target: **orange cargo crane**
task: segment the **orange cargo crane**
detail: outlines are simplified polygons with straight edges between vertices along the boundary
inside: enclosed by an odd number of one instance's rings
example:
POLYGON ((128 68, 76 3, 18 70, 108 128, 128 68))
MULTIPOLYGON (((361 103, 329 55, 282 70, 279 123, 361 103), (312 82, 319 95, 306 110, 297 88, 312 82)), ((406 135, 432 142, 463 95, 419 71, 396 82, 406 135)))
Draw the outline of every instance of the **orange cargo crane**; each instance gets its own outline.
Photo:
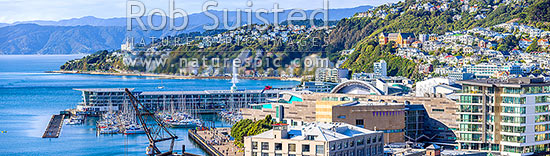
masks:
POLYGON ((136 112, 136 116, 138 119, 147 136, 149 141, 149 145, 146 149, 146 154, 150 156, 162 156, 173 155, 173 148, 175 141, 178 137, 170 132, 165 126, 163 121, 156 117, 154 113, 148 109, 126 88, 125 91, 128 95, 132 105, 136 112), (171 139, 170 149, 166 152, 162 153, 156 145, 160 142, 167 141, 171 139), (151 121, 146 119, 153 119, 151 121), (147 122, 150 121, 150 123, 147 122))

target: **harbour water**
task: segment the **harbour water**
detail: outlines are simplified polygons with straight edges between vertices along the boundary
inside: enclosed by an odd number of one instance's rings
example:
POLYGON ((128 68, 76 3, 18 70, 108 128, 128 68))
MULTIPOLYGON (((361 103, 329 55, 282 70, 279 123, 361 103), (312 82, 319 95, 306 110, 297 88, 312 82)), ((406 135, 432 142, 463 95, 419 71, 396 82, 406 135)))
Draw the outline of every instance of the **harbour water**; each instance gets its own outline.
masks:
MULTIPOLYGON (((145 135, 104 135, 96 136, 95 126, 93 122, 82 125, 64 125, 59 138, 51 139, 45 139, 41 138, 45 128, 51 116, 62 110, 75 107, 77 103, 81 101, 81 92, 72 90, 74 88, 122 88, 127 87, 145 91, 159 90, 156 88, 161 85, 165 87, 164 90, 214 90, 229 89, 231 85, 230 80, 214 80, 210 79, 192 80, 179 80, 169 79, 161 80, 154 77, 128 76, 44 73, 44 71, 57 70, 65 61, 82 57, 77 55, 61 56, 42 56, 34 55, 30 56, 0 55, 0 132, 0 143, 1 155, 143 155, 148 142, 145 135)), ((239 89, 262 89, 267 85, 278 87, 287 87, 296 85, 300 82, 292 81, 268 80, 240 80, 239 89)), ((187 129, 172 129, 179 137, 174 148, 177 152, 181 152, 181 146, 186 144, 186 152, 202 155, 206 154, 187 138, 187 129)), ((213 116, 207 116, 202 117, 214 122, 217 127, 231 126, 218 120, 213 116)), ((160 149, 165 149, 166 145, 162 144, 160 149)))

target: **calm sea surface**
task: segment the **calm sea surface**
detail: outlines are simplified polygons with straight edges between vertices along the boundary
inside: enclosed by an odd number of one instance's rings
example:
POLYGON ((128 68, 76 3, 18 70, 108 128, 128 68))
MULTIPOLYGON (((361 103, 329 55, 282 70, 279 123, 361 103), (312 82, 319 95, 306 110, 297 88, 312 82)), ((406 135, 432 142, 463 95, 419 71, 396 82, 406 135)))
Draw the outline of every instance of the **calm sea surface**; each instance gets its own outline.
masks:
MULTIPOLYGON (((120 135, 106 135, 96 136, 94 123, 89 122, 84 125, 64 125, 59 138, 51 139, 45 139, 41 138, 51 116, 62 110, 76 107, 77 103, 81 101, 81 93, 71 89, 76 88, 120 88, 125 87, 145 91, 157 90, 162 81, 153 77, 127 76, 111 76, 76 74, 66 74, 44 73, 44 71, 58 70, 59 66, 68 60, 82 57, 74 55, 66 56, 6 56, 0 55, 0 130, 5 132, 0 134, 0 155, 143 155, 148 142, 145 135, 134 135, 130 136, 120 135)), ((231 85, 228 80, 178 80, 164 79, 162 83, 166 90, 204 90, 229 89, 231 85)), ((242 89, 261 89, 268 84, 276 87, 287 87, 300 83, 295 81, 263 80, 240 80, 238 87, 242 89)), ((191 153, 204 155, 206 154, 187 138, 187 129, 172 129, 180 138, 174 147, 177 152, 181 152, 181 146, 186 144, 186 151, 191 153)), ((218 127, 224 127, 231 126, 226 123, 219 121, 213 116, 203 116, 204 119, 214 121, 218 127)), ((160 149, 166 149, 167 144, 162 144, 160 149)))

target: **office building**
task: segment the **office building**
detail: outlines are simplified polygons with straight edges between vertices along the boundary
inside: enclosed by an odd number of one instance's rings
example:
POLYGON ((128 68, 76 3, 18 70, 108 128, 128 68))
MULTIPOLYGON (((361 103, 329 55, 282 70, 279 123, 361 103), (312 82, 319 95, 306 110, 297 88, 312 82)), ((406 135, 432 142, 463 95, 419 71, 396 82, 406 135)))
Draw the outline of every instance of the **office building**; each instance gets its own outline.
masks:
POLYGON ((315 81, 324 82, 332 82, 336 83, 339 82, 339 72, 337 68, 318 68, 315 72, 315 81))
POLYGON ((306 92, 298 93, 294 92, 281 92, 280 99, 273 99, 273 102, 262 104, 258 104, 259 106, 241 110, 244 119, 263 119, 266 115, 270 115, 274 117, 279 121, 285 122, 292 125, 296 125, 300 122, 343 122, 354 125, 359 126, 363 125, 364 128, 371 130, 383 131, 385 135, 384 139, 386 143, 409 141, 419 140, 422 135, 426 135, 422 139, 438 142, 453 143, 456 139, 455 132, 458 128, 456 111, 458 110, 458 105, 452 100, 440 97, 418 97, 396 96, 371 95, 351 94, 316 93, 306 92), (407 133, 410 137, 404 137, 407 133))
MULTIPOLYGON (((214 113, 226 109, 231 109, 248 108, 252 104, 265 103, 270 98, 277 98, 278 94, 281 90, 275 89, 263 91, 261 90, 237 90, 233 91, 229 90, 215 90, 193 91, 135 91, 134 89, 130 89, 133 95, 143 104, 151 110, 192 110, 201 113, 214 113)), ((128 97, 123 88, 89 88, 87 89, 74 89, 82 92, 83 101, 77 105, 77 110, 84 113, 93 114, 104 112, 111 110, 113 111, 122 110, 123 107, 127 107, 131 105, 128 97)))
POLYGON ((505 73, 508 75, 519 75, 523 73, 523 71, 519 65, 514 65, 508 64, 504 65, 490 64, 477 64, 473 65, 465 65, 466 71, 468 73, 473 73, 476 78, 488 78, 493 76, 497 76, 500 73, 505 73))

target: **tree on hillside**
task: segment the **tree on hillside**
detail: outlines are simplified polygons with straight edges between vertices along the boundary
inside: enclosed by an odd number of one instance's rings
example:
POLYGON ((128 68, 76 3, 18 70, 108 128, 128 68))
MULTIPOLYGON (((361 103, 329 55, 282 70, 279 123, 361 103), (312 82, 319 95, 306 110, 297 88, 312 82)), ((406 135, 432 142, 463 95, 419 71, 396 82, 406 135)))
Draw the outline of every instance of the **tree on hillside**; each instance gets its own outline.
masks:
POLYGON ((531 5, 529 12, 529 18, 532 22, 533 21, 550 22, 550 0, 541 0, 535 3, 536 4, 531 5))
POLYGON ((539 39, 535 40, 534 40, 531 45, 528 46, 525 52, 534 52, 539 50, 539 47, 537 42, 535 42, 539 39))

